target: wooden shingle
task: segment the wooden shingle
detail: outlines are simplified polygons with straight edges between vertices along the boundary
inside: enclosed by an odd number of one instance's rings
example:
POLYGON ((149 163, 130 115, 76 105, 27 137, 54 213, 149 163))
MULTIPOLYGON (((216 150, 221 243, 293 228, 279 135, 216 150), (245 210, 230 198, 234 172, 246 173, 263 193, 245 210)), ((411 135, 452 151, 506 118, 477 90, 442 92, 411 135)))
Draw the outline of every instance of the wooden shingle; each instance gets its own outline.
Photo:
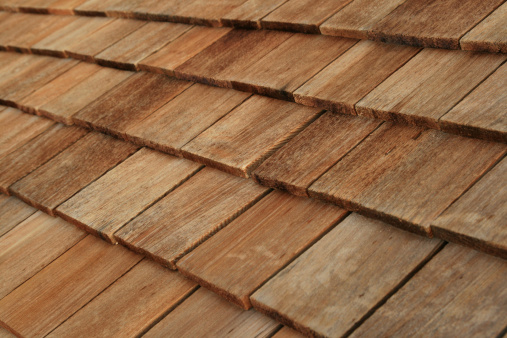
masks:
POLYGON ((255 1, 246 1, 241 6, 237 7, 228 13, 223 15, 221 19, 222 23, 228 26, 233 26, 237 28, 261 28, 261 19, 287 1, 285 0, 279 0, 259 1, 253 0, 255 1))
POLYGON ((17 225, 23 221, 38 210, 30 206, 18 199, 14 197, 10 197, 5 195, 0 195, 0 213, 1 217, 0 222, 0 237, 7 233, 17 225))

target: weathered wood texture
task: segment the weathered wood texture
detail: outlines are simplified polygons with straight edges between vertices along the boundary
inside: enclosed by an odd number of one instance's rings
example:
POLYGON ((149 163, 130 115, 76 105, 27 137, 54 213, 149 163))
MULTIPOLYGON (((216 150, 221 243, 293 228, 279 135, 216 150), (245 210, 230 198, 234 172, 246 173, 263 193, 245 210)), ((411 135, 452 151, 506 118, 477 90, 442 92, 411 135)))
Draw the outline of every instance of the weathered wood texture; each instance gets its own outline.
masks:
POLYGON ((244 311, 226 301, 206 289, 200 288, 148 332, 144 337, 162 337, 166 336, 183 337, 199 337, 203 336, 216 337, 269 337, 275 332, 279 325, 275 321, 252 310, 248 311, 244 311))
MULTIPOLYGON (((66 15, 70 15, 74 14, 74 8, 87 0, 59 0, 53 1, 48 4, 45 0, 39 0, 37 3, 46 11, 51 14, 66 15)), ((32 7, 36 7, 34 4, 32 7)))
POLYGON ((221 20, 224 25, 231 26, 238 28, 261 28, 261 19, 287 1, 288 0, 248 0, 240 6, 234 9, 228 13, 222 16, 221 20))
POLYGON ((144 148, 139 151, 92 183, 57 208, 57 214, 75 224, 111 242, 116 242, 113 236, 114 232, 192 175, 195 171, 199 169, 199 165, 190 161, 177 158, 144 148))
POLYGON ((192 1, 187 1, 185 5, 175 11, 175 16, 182 22, 194 24, 203 24, 216 27, 221 26, 221 18, 228 13, 246 2, 248 0, 223 0, 215 2, 216 1, 200 0, 190 0, 192 1))
POLYGON ((294 98, 296 102, 309 106, 322 107, 337 112, 356 115, 354 107, 356 103, 404 64, 418 52, 419 48, 392 45, 365 40, 359 42, 309 80, 294 92, 294 98))
POLYGON ((466 50, 483 51, 507 53, 507 26, 505 23, 505 19, 507 16, 507 3, 505 3, 488 16, 470 31, 466 35, 461 38, 460 42, 461 48, 466 50))
POLYGON ((362 337, 371 335, 380 336, 425 336, 429 333, 434 336, 501 336, 507 325, 507 290, 504 285, 507 278, 507 261, 480 253, 474 250, 450 243, 412 278, 362 325, 353 333, 352 337, 362 337))
POLYGON ((459 49, 459 39, 503 2, 503 0, 486 0, 478 2, 474 0, 450 0, 446 1, 432 0, 407 0, 374 26, 368 37, 384 41, 429 47, 459 49))
POLYGON ((320 117, 260 165, 252 174, 254 179, 264 185, 274 188, 282 189, 299 196, 308 196, 307 188, 331 167, 356 146, 380 125, 381 121, 354 116, 340 115, 327 112, 320 117))
POLYGON ((52 126, 45 131, 4 157, 0 158, 0 191, 8 195, 8 187, 46 162, 73 143, 86 134, 86 130, 75 127, 69 127, 59 124, 52 126))
POLYGON ((0 326, 0 337, 3 338, 14 338, 17 336, 0 326))
POLYGON ((74 8, 75 13, 80 15, 91 16, 106 16, 105 9, 119 2, 119 0, 87 0, 78 6, 74 8))
POLYGON ((385 220, 390 223, 421 234, 430 234, 430 223, 463 193, 506 153, 507 149, 506 145, 452 135, 433 130, 424 131, 418 128, 385 123, 309 187, 310 196, 344 205, 347 209, 357 211, 385 220))
POLYGON ((183 258, 177 265, 180 272, 233 302, 245 309, 251 308, 249 296, 267 280, 320 238, 326 232, 346 215, 346 211, 341 208, 306 198, 296 197, 283 192, 276 191, 271 193, 235 220, 224 229, 183 258))
POLYGON ((95 132, 91 132, 67 148, 55 157, 14 184, 9 188, 10 192, 37 208, 53 216, 55 208, 72 196, 137 150, 137 147, 129 143, 118 140, 106 135, 95 132))
POLYGON ((280 330, 277 333, 271 337, 275 338, 301 338, 305 337, 304 335, 286 326, 285 326, 280 330))
MULTIPOLYGON (((9 232, 0 238, 0 269, 2 272, 0 275, 0 300, 42 269, 86 236, 85 232, 71 225, 59 218, 53 218, 39 211, 19 224, 9 232)), ((0 222, 3 222, 4 216, 0 214, 0 222)))
POLYGON ((286 324, 308 334, 335 337, 344 335, 393 292, 441 247, 442 241, 424 238, 389 226, 379 221, 375 221, 353 213, 262 287, 250 297, 255 308, 276 318, 286 324))
POLYGON ((296 135, 319 115, 319 110, 261 96, 252 96, 247 100, 198 136, 182 148, 183 156, 191 159, 220 169, 238 176, 249 177, 251 172, 265 159, 296 135))
POLYGON ((489 253, 495 254, 507 259, 507 234, 506 230, 507 208, 507 190, 505 186, 505 180, 507 176, 507 159, 504 159, 499 163, 473 186, 432 223, 432 229, 434 234, 439 237, 454 242, 458 242, 489 253))
POLYGON ((19 336, 44 336, 49 333, 96 296, 143 258, 121 246, 113 246, 101 240, 89 235, 66 252, 0 301, 0 321, 19 336))
POLYGON ((116 239, 123 244, 148 256, 164 265, 176 269, 176 261, 221 229, 264 196, 269 190, 249 180, 238 178, 214 169, 205 168, 181 186, 159 201, 116 233, 116 239))
POLYGON ((36 209, 30 206, 25 203, 14 197, 10 197, 5 195, 0 195, 0 237, 7 233, 17 225, 26 219, 37 211, 36 209))
MULTIPOLYGON (((176 272, 172 272, 151 261, 145 259, 139 263, 71 317, 48 336, 49 337, 88 336, 100 337, 125 336, 138 336, 173 308, 196 288, 196 284, 186 279, 176 272)), ((196 316, 192 312, 189 316, 196 316)))
POLYGON ((194 84, 163 106, 126 130, 125 135, 129 141, 148 146, 171 154, 180 155, 180 149, 248 98, 250 94, 237 91, 199 84, 194 84))
POLYGON ((440 49, 424 49, 401 68, 379 85, 356 105, 357 114, 377 117, 383 119, 422 124, 438 129, 438 120, 482 81, 507 59, 507 55, 496 54, 473 53, 465 51, 451 51, 440 49))

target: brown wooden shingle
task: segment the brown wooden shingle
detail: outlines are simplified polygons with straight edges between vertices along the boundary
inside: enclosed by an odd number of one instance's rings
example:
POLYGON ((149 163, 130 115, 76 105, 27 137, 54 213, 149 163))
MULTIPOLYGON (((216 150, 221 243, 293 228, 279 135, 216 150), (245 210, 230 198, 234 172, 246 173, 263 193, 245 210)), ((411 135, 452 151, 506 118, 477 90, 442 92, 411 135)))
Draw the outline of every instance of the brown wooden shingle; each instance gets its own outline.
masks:
POLYGON ((0 195, 0 237, 7 233, 17 225, 26 219, 38 210, 30 206, 18 199, 14 197, 10 197, 5 195, 0 195))
POLYGON ((233 26, 237 28, 261 28, 261 19, 280 6, 288 0, 250 0, 245 2, 240 6, 234 9, 228 13, 222 16, 221 20, 224 25, 233 26))

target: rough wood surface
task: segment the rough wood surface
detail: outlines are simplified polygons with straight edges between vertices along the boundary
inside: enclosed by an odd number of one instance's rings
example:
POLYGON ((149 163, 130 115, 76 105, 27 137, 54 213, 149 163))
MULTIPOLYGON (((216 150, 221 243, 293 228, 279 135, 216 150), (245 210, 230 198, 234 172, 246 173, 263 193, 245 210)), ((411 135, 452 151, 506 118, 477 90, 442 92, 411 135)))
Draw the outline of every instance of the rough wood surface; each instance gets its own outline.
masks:
POLYGON ((379 126, 381 122, 377 120, 335 114, 327 112, 320 117, 260 165, 253 173, 254 179, 264 185, 274 188, 282 189, 299 196, 307 196, 307 188, 316 180, 379 126))
POLYGON ((101 240, 89 235, 0 301, 0 322, 14 332, 21 336, 45 336, 100 293, 142 259, 142 257, 120 246, 113 246, 101 240))
POLYGON ((425 336, 429 333, 434 336, 478 336, 501 337, 507 325, 507 290, 504 285, 507 278, 507 261, 480 253, 472 249, 453 244, 449 244, 439 253, 381 307, 362 325, 353 333, 352 337, 362 337, 371 335, 380 336, 425 336))
POLYGON ((261 96, 252 96, 246 101, 182 148, 184 156, 207 165, 213 166, 230 173, 244 177, 249 177, 250 173, 264 160, 303 129, 318 116, 319 110, 261 96))
POLYGON ((5 195, 0 195, 0 237, 7 233, 17 225, 26 219, 38 210, 30 206, 25 203, 14 197, 10 197, 5 195))
POLYGON ((79 15, 92 16, 106 16, 105 9, 121 1, 118 0, 87 0, 78 6, 74 8, 75 13, 79 15))
POLYGON ((360 212, 379 218, 408 230, 423 234, 430 234, 430 223, 463 193, 506 153, 507 145, 452 135, 433 130, 424 131, 418 128, 385 123, 309 187, 309 196, 334 202, 344 206, 348 209, 360 212))
POLYGON ((460 38, 502 3, 504 0, 485 0, 481 1, 471 0, 450 0, 446 1, 432 0, 408 0, 398 7, 373 27, 369 35, 372 38, 384 41, 428 47, 458 49, 460 38))
POLYGON ((305 105, 325 108, 333 111, 355 115, 355 104, 416 54, 419 50, 418 48, 392 45, 365 40, 359 42, 309 80, 294 92, 295 101, 305 105))
POLYGON ((275 321, 252 310, 248 311, 244 311, 222 299, 214 293, 202 288, 200 288, 186 300, 149 331, 144 337, 162 337, 166 336, 183 337, 199 337, 203 336, 218 337, 269 337, 275 332, 279 325, 275 321))
MULTIPOLYGON (((51 217, 39 211, 19 224, 9 232, 0 238, 0 270, 3 272, 0 275, 0 299, 1 299, 38 272, 86 236, 85 232, 71 225, 59 218, 51 217)), ((0 222, 3 222, 4 216, 0 214, 0 222)))
POLYGON ((228 13, 246 2, 248 0, 223 0, 219 1, 197 0, 185 1, 186 4, 174 12, 177 18, 186 23, 197 24, 203 24, 216 27, 221 26, 221 18, 228 13))
POLYGON ((125 133, 128 140, 139 144, 146 145, 159 150, 173 154, 180 155, 180 149, 248 98, 250 94, 233 90, 204 85, 196 83, 190 87, 159 109, 136 124, 127 129, 125 133))
POLYGON ((241 179, 211 168, 204 169, 125 226, 115 236, 121 243, 135 250, 139 251, 164 265, 176 269, 176 261, 218 231, 264 196, 270 190, 256 184, 250 180, 241 179))
MULTIPOLYGON (((196 284, 186 279, 176 272, 172 272, 151 261, 145 259, 116 281, 103 292, 51 333, 48 337, 88 336, 101 337, 110 337, 118 335, 134 337, 141 334, 173 308, 196 288, 196 284)), ((189 315, 194 316, 191 312, 189 315)))
POLYGON ((240 6, 234 9, 221 17, 221 22, 228 26, 233 26, 237 28, 261 28, 261 19, 287 1, 288 0, 248 0, 240 6))
POLYGON ((495 254, 507 259, 507 234, 505 224, 507 217, 507 190, 504 184, 507 176, 507 159, 504 159, 474 185, 432 223, 432 229, 435 235, 441 238, 471 246, 476 249, 495 254))
POLYGON ((91 132, 67 148, 55 157, 14 184, 9 188, 10 192, 37 208, 53 216, 55 208, 120 162, 137 150, 137 147, 129 143, 121 141, 100 133, 91 132))
POLYGON ((442 49, 424 49, 401 68, 378 86, 356 105, 357 114, 399 121, 422 124, 438 129, 438 120, 482 81, 507 59, 507 55, 495 54, 473 53, 465 51, 450 51, 442 49))
POLYGON ((3 338, 14 338, 17 336, 0 326, 0 337, 3 338))
MULTIPOLYGON (((52 14, 63 15, 71 15, 75 14, 73 9, 87 0, 55 0, 57 1, 53 1, 49 4, 47 4, 47 9, 48 13, 52 14)), ((43 1, 45 0, 40 0, 43 1)))
POLYGON ((254 307, 307 334, 334 337, 346 335, 349 330, 381 302, 393 292, 442 246, 442 241, 424 238, 389 226, 379 221, 375 221, 353 213, 252 295, 251 299, 254 307))
POLYGON ((346 215, 346 211, 341 208, 306 198, 298 197, 282 192, 276 191, 271 193, 235 220, 224 229, 183 258, 177 265, 180 272, 228 299, 245 309, 249 309, 251 305, 249 298, 251 294, 272 276, 319 239, 326 232, 346 215))
POLYGON ((8 194, 8 187, 46 162, 73 143, 86 134, 86 130, 75 127, 69 127, 58 124, 52 126, 45 131, 4 157, 0 158, 0 191, 5 194, 8 194))
POLYGON ((177 158, 147 149, 142 149, 85 188, 57 208, 57 214, 75 224, 111 242, 116 242, 113 236, 114 232, 167 193, 179 185, 199 169, 199 165, 187 160, 177 158))
POLYGON ((304 335, 286 326, 285 326, 280 330, 274 335, 273 334, 273 338, 301 338, 305 337, 304 335))

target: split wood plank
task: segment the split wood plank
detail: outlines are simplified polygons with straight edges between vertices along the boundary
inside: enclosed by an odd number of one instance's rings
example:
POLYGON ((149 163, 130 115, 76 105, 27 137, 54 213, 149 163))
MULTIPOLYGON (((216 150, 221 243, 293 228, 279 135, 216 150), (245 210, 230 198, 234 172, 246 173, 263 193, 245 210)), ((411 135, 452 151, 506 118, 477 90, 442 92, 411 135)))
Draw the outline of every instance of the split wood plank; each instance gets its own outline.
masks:
POLYGON ((283 328, 274 335, 273 334, 273 338, 301 338, 305 337, 304 335, 286 326, 283 327, 283 328))
POLYGON ((224 229, 183 258, 177 265, 180 272, 246 310, 251 308, 249 296, 265 282, 315 242, 346 215, 345 210, 332 205, 306 198, 298 197, 282 192, 274 191, 232 222, 224 229))
POLYGON ((408 123, 425 125, 438 130, 438 120, 507 59, 507 55, 496 54, 473 53, 465 51, 452 51, 441 49, 424 49, 372 91, 356 105, 356 110, 359 115, 372 116, 386 120, 404 121, 408 123))
POLYGON ((74 123, 73 116, 79 111, 88 105, 94 102, 104 94, 134 74, 135 73, 108 68, 101 67, 101 69, 89 76, 78 84, 49 102, 43 105, 38 109, 38 113, 52 119, 69 125, 74 123))
POLYGON ((473 184, 507 152, 507 145, 462 137, 433 130, 424 130, 414 127, 384 123, 366 139, 309 187, 309 193, 312 197, 329 201, 342 205, 349 210, 358 211, 386 221, 402 228, 424 235, 431 234, 430 223, 473 184))
POLYGON ((48 337, 81 336, 110 337, 118 335, 131 337, 140 335, 172 309, 176 307, 180 302, 197 288, 196 284, 186 279, 179 274, 166 269, 154 262, 144 259, 114 283, 55 330, 48 335, 48 337))
POLYGON ((459 49, 459 39, 467 32, 499 6, 504 0, 486 0, 478 2, 474 0, 450 0, 446 1, 432 0, 407 0, 374 26, 369 33, 369 38, 390 42, 420 46, 453 49, 459 49))
POLYGON ((5 195, 0 195, 0 237, 7 233, 17 225, 29 217, 37 211, 36 209, 26 204, 20 200, 14 197, 10 197, 5 195))
POLYGON ((507 190, 505 186, 505 179, 507 175, 507 159, 504 159, 494 167, 432 223, 432 230, 435 235, 446 240, 471 246, 476 249, 500 256, 507 259, 507 236, 505 220, 507 219, 507 190))
POLYGON ((297 196, 308 196, 307 188, 316 180, 378 127, 381 122, 377 120, 330 113, 326 113, 320 117, 260 165, 252 174, 253 178, 258 182, 269 187, 286 190, 297 196))
POLYGON ((238 72, 231 73, 228 77, 232 82, 233 88, 257 93, 283 99, 294 100, 292 93, 304 83, 311 78, 353 45, 356 40, 321 35, 295 34, 289 38, 248 68, 238 72))
POLYGON ((201 166, 190 161, 174 157, 144 148, 139 151, 92 183, 57 208, 56 213, 63 218, 80 227, 115 244, 114 233, 129 221, 195 173, 201 166))
POLYGON ((128 128, 125 133, 129 141, 180 156, 182 147, 200 134, 248 98, 250 94, 234 90, 204 85, 196 83, 184 91, 166 104, 138 123, 128 128))
POLYGON ((353 0, 335 14, 325 21, 319 28, 322 34, 361 39, 368 39, 367 33, 382 19, 406 0, 385 0, 381 1, 363 0, 353 0))
POLYGON ((176 261, 192 250, 225 226, 240 214, 249 208, 269 192, 267 188, 260 186, 249 180, 241 179, 211 168, 205 168, 181 186, 159 201, 116 233, 115 238, 123 244, 150 257, 160 263, 172 269, 176 269, 176 261))
POLYGON ((122 161, 136 151, 138 148, 130 143, 121 141, 101 133, 91 132, 71 145, 55 157, 17 182, 9 188, 10 192, 31 205, 53 216, 55 208, 122 161))
POLYGON ((420 266, 425 264, 444 243, 440 240, 424 238, 389 226, 379 221, 372 220, 353 213, 252 295, 251 300, 255 308, 308 335, 336 337, 346 335, 349 331, 410 277, 420 266))
POLYGON ((419 50, 418 48, 380 43, 365 40, 359 42, 305 83, 294 92, 294 98, 296 102, 309 106, 320 107, 336 112, 351 114, 355 115, 355 104, 414 56, 419 50))
POLYGON ((10 43, 18 37, 29 31, 31 26, 27 23, 30 22, 34 26, 40 29, 43 25, 51 20, 48 16, 42 15, 36 15, 20 13, 7 13, 0 23, 0 45, 3 50, 7 50, 10 43))
POLYGON ((267 29, 288 30, 306 33, 319 33, 319 27, 323 22, 349 3, 352 0, 322 0, 317 4, 311 0, 289 0, 271 13, 261 20, 262 27, 267 29))
POLYGON ((321 113, 318 109, 306 107, 292 103, 273 99, 261 96, 252 96, 246 101, 183 147, 182 152, 184 156, 201 163, 212 166, 241 177, 249 177, 251 173, 259 164, 296 135, 316 118, 321 113))
POLYGON ((363 337, 373 334, 377 336, 424 336, 430 334, 436 336, 501 336, 507 325, 507 290, 504 285, 507 278, 507 261, 487 255, 468 248, 453 244, 449 244, 426 265, 353 333, 352 337, 363 337))
POLYGON ((60 60, 44 57, 40 57, 28 54, 8 53, 2 53, 2 63, 0 63, 0 69, 2 73, 2 78, 0 78, 0 88, 6 87, 2 89, 2 96, 9 94, 9 83, 15 86, 16 84, 15 80, 23 80, 33 74, 37 74, 40 65, 48 64, 58 64, 60 60))
POLYGON ((66 252, 0 301, 0 321, 13 332, 20 336, 45 336, 90 301, 142 259, 142 257, 120 246, 113 246, 93 236, 89 235, 66 252))
POLYGON ((261 29, 261 19, 276 9, 288 0, 248 0, 240 6, 234 9, 228 13, 222 16, 221 21, 224 25, 231 26, 238 28, 261 29))
POLYGON ((187 25, 162 22, 149 22, 98 54, 95 58, 97 63, 106 66, 130 70, 134 71, 138 70, 138 63, 181 35, 192 27, 187 25))
POLYGON ((233 10, 247 2, 247 0, 223 0, 219 1, 197 0, 188 0, 185 5, 175 11, 174 14, 179 20, 178 21, 191 24, 197 24, 215 27, 219 27, 222 25, 221 18, 233 10))
POLYGON ((51 217, 39 211, 20 223, 12 230, 0 238, 0 268, 2 272, 0 276, 0 299, 4 298, 8 294, 29 279, 86 236, 85 232, 71 225, 59 218, 51 217))
POLYGON ((149 331, 144 336, 148 338, 169 336, 182 337, 200 337, 204 336, 215 337, 270 337, 276 330, 280 326, 277 322, 253 310, 248 311, 244 311, 222 299, 214 293, 202 288, 200 288, 180 305, 163 319, 149 331))
POLYGON ((466 35, 461 38, 460 43, 462 49, 469 50, 495 52, 507 53, 507 26, 505 23, 505 19, 507 16, 507 3, 504 3, 470 31, 466 35))
POLYGON ((8 187, 40 166, 85 135, 87 131, 83 129, 75 127, 68 127, 60 124, 56 124, 4 157, 0 158, 0 193, 9 194, 8 187))
POLYGON ((467 136, 479 137, 502 142, 507 143, 507 90, 507 64, 504 64, 498 69, 470 93, 452 109, 440 119, 439 124, 443 130, 463 134, 467 136))

